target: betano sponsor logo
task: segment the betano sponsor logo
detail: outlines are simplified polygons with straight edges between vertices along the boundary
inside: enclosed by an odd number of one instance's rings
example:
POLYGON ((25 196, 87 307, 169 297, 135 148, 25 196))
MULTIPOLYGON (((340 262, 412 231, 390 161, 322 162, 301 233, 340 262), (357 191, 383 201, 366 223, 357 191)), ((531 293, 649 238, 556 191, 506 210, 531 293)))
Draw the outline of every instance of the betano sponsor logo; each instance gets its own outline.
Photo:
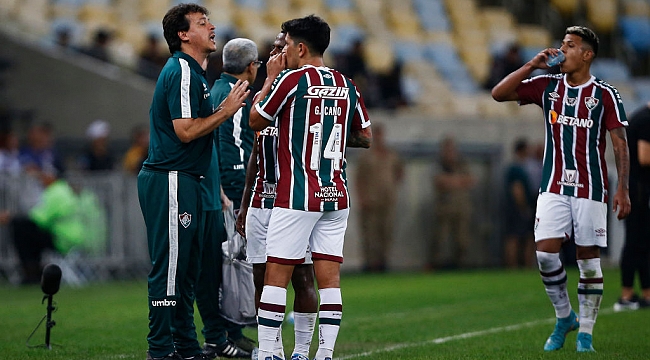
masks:
POLYGON ((268 127, 263 130, 260 131, 258 135, 261 136, 270 136, 277 137, 278 133, 278 131, 277 127, 268 127))
POLYGON ((345 87, 326 86, 320 85, 314 85, 307 88, 307 95, 304 96, 304 98, 313 98, 332 99, 336 99, 340 100, 347 99, 349 94, 349 88, 345 87))
POLYGON ((548 119, 550 124, 554 124, 558 123, 564 125, 577 127, 584 128, 589 128, 593 127, 593 119, 585 119, 563 115, 564 114, 559 114, 553 110, 549 110, 549 115, 548 119))

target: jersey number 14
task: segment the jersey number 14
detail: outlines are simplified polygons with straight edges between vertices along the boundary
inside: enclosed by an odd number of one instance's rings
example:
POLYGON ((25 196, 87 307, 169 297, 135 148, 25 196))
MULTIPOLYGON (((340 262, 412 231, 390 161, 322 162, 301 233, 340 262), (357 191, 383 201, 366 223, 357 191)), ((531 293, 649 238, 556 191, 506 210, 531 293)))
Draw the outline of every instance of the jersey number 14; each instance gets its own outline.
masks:
MULTIPOLYGON (((322 152, 322 157, 331 161, 331 165, 334 170, 340 170, 343 157, 342 146, 342 137, 343 129, 342 124, 334 124, 326 145, 322 152)), ((312 150, 310 164, 310 170, 320 170, 321 161, 321 147, 323 132, 322 123, 310 125, 309 130, 313 135, 312 150)))

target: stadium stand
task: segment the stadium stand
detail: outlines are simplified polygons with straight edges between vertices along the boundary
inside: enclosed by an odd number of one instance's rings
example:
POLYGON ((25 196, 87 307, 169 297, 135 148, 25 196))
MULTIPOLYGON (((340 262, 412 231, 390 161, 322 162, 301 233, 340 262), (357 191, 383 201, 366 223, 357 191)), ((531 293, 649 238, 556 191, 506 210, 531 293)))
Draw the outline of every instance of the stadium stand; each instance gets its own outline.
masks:
MULTIPOLYGON (((195 0, 209 9, 219 40, 242 35, 260 43, 268 42, 277 31, 280 23, 288 18, 313 13, 320 14, 330 22, 333 31, 330 53, 334 55, 347 53, 356 41, 363 39, 365 59, 370 70, 382 74, 388 73, 399 63, 405 70, 401 82, 410 104, 426 109, 432 106, 429 100, 421 99, 416 95, 417 89, 429 89, 437 82, 436 88, 448 88, 450 93, 466 96, 473 96, 483 92, 480 86, 488 76, 492 59, 514 42, 520 45, 524 59, 529 59, 543 48, 557 44, 557 34, 545 23, 519 23, 509 1, 453 0, 195 0)), ((113 63, 128 69, 136 69, 138 54, 151 34, 161 38, 160 20, 168 8, 182 0, 0 0, 0 18, 13 22, 36 37, 54 43, 63 29, 68 33, 71 48, 80 48, 88 44, 98 29, 106 29, 114 36, 110 45, 113 63)), ((631 50, 634 56, 615 58, 616 54, 607 54, 595 68, 603 76, 624 89, 626 96, 638 97, 636 87, 631 84, 630 66, 647 61, 650 50, 650 2, 643 0, 549 0, 535 2, 560 15, 568 23, 580 18, 600 33, 618 35, 631 50)), ((495 112, 486 100, 480 111, 495 112)), ((160 41, 161 51, 165 50, 164 42, 160 41)))

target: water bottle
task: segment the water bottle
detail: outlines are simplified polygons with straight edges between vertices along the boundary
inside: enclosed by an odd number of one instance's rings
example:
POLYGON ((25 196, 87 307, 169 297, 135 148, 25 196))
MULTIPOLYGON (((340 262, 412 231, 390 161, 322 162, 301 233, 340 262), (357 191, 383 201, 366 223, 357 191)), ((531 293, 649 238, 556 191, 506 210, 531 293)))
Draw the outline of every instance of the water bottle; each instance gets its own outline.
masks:
POLYGON ((559 51, 556 55, 549 55, 547 60, 546 63, 548 67, 552 67, 559 64, 565 60, 565 56, 563 52, 559 51))

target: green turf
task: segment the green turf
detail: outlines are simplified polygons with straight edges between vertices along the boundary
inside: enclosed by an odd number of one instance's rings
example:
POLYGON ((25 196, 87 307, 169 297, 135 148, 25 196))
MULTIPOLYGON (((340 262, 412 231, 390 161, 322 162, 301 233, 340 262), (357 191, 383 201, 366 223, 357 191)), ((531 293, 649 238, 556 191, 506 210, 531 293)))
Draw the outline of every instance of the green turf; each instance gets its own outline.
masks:
MULTIPOLYGON (((344 274, 342 280, 344 307, 342 324, 335 353, 336 357, 346 359, 570 359, 580 358, 601 359, 650 359, 650 309, 615 314, 611 310, 619 292, 619 273, 615 270, 605 270, 605 295, 594 334, 595 354, 575 354, 575 332, 568 336, 565 348, 553 353, 545 353, 541 347, 553 328, 553 311, 536 271, 477 271, 466 272, 430 273, 404 273, 381 275, 344 274)), ((56 325, 52 330, 53 350, 26 347, 26 339, 46 311, 41 301, 42 294, 39 286, 18 288, 3 284, 0 288, 0 359, 145 359, 147 325, 146 282, 117 282, 77 288, 62 287, 55 297, 58 309, 53 315, 56 325)), ((575 309, 577 302, 576 293, 577 271, 569 270, 570 295, 575 309)), ((285 323, 283 335, 287 354, 293 347, 293 327, 285 323)), ((43 325, 30 341, 31 345, 43 344, 45 331, 43 325)), ((248 328, 244 332, 256 339, 256 329, 248 328)), ((316 339, 312 345, 312 357, 317 344, 316 339)))

